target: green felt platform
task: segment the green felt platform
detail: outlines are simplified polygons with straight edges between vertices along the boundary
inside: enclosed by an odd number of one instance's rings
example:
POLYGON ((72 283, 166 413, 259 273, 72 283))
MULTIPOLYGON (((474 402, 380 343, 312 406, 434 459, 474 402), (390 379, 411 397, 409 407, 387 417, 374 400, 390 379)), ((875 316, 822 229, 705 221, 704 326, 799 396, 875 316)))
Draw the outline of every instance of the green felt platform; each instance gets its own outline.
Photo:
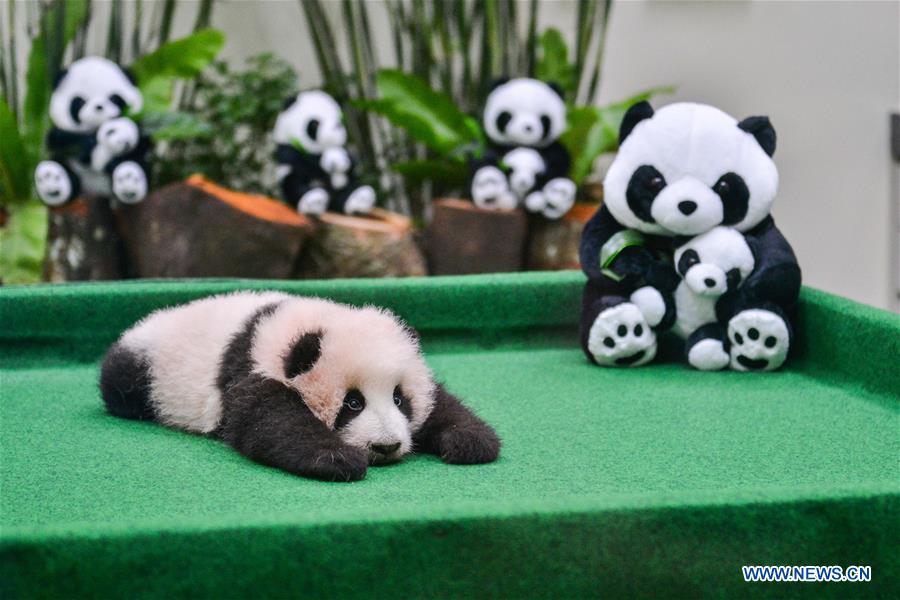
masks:
POLYGON ((771 374, 697 373, 674 361, 633 370, 604 370, 587 363, 576 343, 581 274, 558 273, 383 281, 278 282, 236 281, 139 282, 0 289, 0 597, 282 596, 423 597, 815 595, 897 597, 900 540, 900 317, 812 290, 803 290, 798 357, 783 371, 771 374), (105 415, 96 389, 97 365, 105 346, 132 322, 153 309, 212 293, 249 287, 281 289, 391 307, 422 331, 428 360, 441 379, 497 428, 505 443, 498 463, 468 467, 448 466, 432 457, 414 456, 395 466, 372 469, 361 483, 334 484, 305 480, 254 464, 216 441, 105 415), (872 583, 747 584, 740 577, 741 564, 872 565, 872 583))

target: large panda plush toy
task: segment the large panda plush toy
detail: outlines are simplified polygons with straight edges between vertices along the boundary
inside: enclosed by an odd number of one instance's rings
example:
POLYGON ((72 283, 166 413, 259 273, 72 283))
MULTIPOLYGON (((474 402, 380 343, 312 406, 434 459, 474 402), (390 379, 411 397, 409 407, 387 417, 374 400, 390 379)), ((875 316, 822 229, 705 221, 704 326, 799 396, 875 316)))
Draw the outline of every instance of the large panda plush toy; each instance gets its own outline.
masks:
POLYGON ((686 338, 687 362, 697 369, 774 370, 784 364, 792 339, 791 319, 800 288, 801 272, 793 251, 769 214, 778 189, 778 173, 772 157, 777 139, 768 117, 750 117, 739 122, 715 107, 690 103, 671 104, 655 112, 647 102, 641 102, 628 109, 620 129, 620 149, 604 180, 604 204, 585 227, 580 248, 581 265, 588 277, 582 304, 582 346, 589 359, 603 366, 637 366, 651 361, 657 352, 657 333, 677 323, 676 331, 686 338))
POLYGON ((471 184, 471 196, 474 203, 482 209, 512 209, 523 203, 526 209, 550 219, 561 218, 575 202, 576 185, 568 177, 571 156, 558 139, 566 128, 566 107, 559 90, 551 85, 535 79, 519 78, 497 82, 488 95, 483 113, 483 126, 490 145, 484 157, 474 163, 471 184))
POLYGON ((273 292, 263 293, 244 292, 198 300, 186 305, 157 311, 124 333, 107 354, 101 370, 100 389, 108 412, 123 418, 154 421, 180 430, 217 437, 251 459, 301 476, 336 481, 362 480, 368 466, 396 462, 413 450, 436 455, 449 464, 487 463, 497 459, 501 443, 494 431, 435 380, 421 353, 417 336, 391 313, 374 307, 357 308, 322 300, 273 292))
POLYGON ((284 201, 296 206, 299 212, 307 214, 320 214, 327 211, 349 214, 371 212, 376 199, 374 189, 367 185, 360 185, 352 176, 354 162, 346 147, 346 130, 343 124, 343 113, 338 103, 326 92, 315 90, 301 93, 286 100, 284 109, 277 119, 274 131, 274 138, 277 145, 275 157, 278 164, 277 173, 284 201))
POLYGON ((39 162, 34 175, 37 194, 49 206, 63 205, 84 190, 105 195, 110 193, 121 202, 134 205, 144 199, 148 190, 148 172, 145 160, 150 147, 150 141, 127 114, 140 112, 142 105, 142 96, 129 72, 113 62, 101 57, 86 57, 76 61, 58 76, 50 101, 50 118, 53 126, 48 134, 46 144, 51 159, 39 162))

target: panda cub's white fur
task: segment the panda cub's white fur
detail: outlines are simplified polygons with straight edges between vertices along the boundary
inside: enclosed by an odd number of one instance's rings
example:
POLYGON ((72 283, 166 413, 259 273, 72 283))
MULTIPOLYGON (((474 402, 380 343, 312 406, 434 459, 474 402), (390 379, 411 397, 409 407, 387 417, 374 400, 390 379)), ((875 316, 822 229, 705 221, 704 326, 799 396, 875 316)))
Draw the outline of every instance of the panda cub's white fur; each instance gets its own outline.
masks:
POLYGON ((422 355, 416 335, 390 312, 374 307, 359 308, 315 298, 305 298, 277 292, 244 292, 207 298, 153 313, 130 329, 109 349, 101 370, 100 387, 108 412, 120 417, 151 421, 194 433, 216 435, 253 460, 308 477, 342 481, 362 479, 367 465, 394 462, 414 449, 439 455, 445 462, 467 464, 495 461, 501 444, 493 430, 436 382, 422 355))
POLYGON ((716 322, 716 302, 727 291, 736 287, 752 273, 755 263, 753 254, 743 234, 733 228, 720 226, 691 240, 677 249, 674 255, 675 264, 682 278, 675 292, 676 315, 673 331, 685 339, 703 325, 716 322))

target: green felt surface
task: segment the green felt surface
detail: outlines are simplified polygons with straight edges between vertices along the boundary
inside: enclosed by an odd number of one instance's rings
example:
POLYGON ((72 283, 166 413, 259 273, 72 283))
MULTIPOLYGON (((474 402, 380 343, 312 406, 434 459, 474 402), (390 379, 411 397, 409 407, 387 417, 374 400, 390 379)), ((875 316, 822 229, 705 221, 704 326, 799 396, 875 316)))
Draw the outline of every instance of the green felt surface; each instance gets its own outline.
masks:
POLYGON ((150 282, 5 289, 0 292, 0 511, 0 595, 5 597, 205 595, 417 596, 772 595, 897 595, 900 472, 899 374, 900 318, 812 290, 804 290, 798 356, 785 370, 773 374, 697 373, 673 361, 634 370, 604 370, 586 363, 575 336, 581 275, 564 273, 364 282, 150 282), (486 466, 454 467, 427 456, 414 456, 393 467, 371 468, 365 481, 341 485, 305 480, 251 463, 216 441, 105 415, 96 388, 97 362, 104 346, 135 319, 154 308, 214 292, 247 287, 270 287, 390 306, 422 331, 428 359, 438 376, 496 428, 505 442, 500 461, 486 466), (742 564, 873 565, 872 584, 744 584, 739 571, 742 564))

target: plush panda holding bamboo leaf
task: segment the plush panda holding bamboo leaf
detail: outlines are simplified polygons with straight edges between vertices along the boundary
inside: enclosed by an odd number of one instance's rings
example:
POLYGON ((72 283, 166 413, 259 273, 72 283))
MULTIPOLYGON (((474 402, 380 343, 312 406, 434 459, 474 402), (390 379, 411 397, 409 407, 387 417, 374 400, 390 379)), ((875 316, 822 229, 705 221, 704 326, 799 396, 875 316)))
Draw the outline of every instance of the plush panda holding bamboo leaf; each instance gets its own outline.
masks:
POLYGON ((346 147, 347 138, 341 107, 332 97, 323 91, 314 90, 301 93, 287 100, 274 128, 274 138, 277 145, 275 157, 278 164, 277 174, 284 201, 296 206, 301 214, 319 214, 328 211, 350 214, 365 214, 371 212, 376 200, 375 190, 370 186, 359 184, 353 176, 354 162, 346 147))
POLYGON ((490 145, 484 157, 474 163, 471 184, 471 198, 478 207, 488 209, 513 209, 523 203, 527 210, 550 219, 561 218, 575 202, 576 186, 568 177, 571 162, 569 153, 558 139, 566 128, 566 107, 560 91, 553 85, 529 77, 497 81, 488 95, 483 113, 483 126, 490 145))
POLYGON ((777 135, 767 117, 750 117, 739 122, 715 107, 690 103, 673 104, 656 111, 644 101, 629 108, 620 129, 620 149, 604 180, 605 203, 584 228, 580 251, 581 265, 588 277, 582 304, 582 346, 589 359, 603 366, 637 366, 651 361, 656 353, 658 332, 671 328, 684 339, 688 364, 702 370, 768 371, 779 368, 786 360, 792 340, 791 318, 799 293, 802 274, 792 249, 776 226, 770 212, 778 188, 778 172, 772 159, 777 135))
POLYGON ((152 421, 185 431, 218 437, 252 460, 302 476, 333 481, 362 480, 369 465, 394 463, 413 450, 436 455, 449 464, 492 463, 498 456, 501 443, 494 430, 433 379, 414 332, 388 311, 372 307, 357 308, 324 300, 271 292, 243 292, 197 300, 185 305, 156 311, 127 331, 107 352, 101 371, 100 388, 108 412, 118 417, 152 421))
POLYGON ((150 142, 130 115, 140 112, 143 102, 142 95, 128 71, 113 62, 101 57, 85 57, 74 62, 58 76, 51 96, 49 113, 52 124, 46 143, 50 158, 39 163, 34 174, 37 195, 49 206, 61 206, 76 196, 83 190, 104 195, 109 194, 124 204, 138 203, 147 195, 149 183, 146 156, 150 148, 150 142))

